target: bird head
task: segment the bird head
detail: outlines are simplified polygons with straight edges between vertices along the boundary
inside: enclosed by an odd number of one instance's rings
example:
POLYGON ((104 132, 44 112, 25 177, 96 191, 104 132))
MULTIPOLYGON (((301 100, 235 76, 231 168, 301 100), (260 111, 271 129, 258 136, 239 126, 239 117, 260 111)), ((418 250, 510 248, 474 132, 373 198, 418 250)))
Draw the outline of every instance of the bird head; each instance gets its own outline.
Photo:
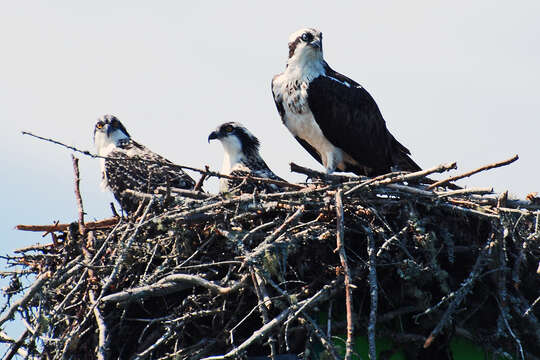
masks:
POLYGON ((298 61, 319 60, 323 58, 322 43, 322 32, 313 28, 304 28, 292 33, 289 37, 289 41, 288 45, 289 49, 289 61, 294 60, 298 61))
POLYGON ((121 147, 130 142, 130 136, 129 134, 121 122, 115 116, 107 114, 108 115, 101 116, 96 123, 94 129, 94 141, 98 154, 103 156, 115 147, 121 147))
POLYGON ((211 140, 218 139, 222 144, 227 154, 232 158, 241 158, 249 155, 258 153, 259 145, 259 140, 248 130, 241 124, 236 122, 227 122, 217 127, 208 137, 208 143, 211 140))

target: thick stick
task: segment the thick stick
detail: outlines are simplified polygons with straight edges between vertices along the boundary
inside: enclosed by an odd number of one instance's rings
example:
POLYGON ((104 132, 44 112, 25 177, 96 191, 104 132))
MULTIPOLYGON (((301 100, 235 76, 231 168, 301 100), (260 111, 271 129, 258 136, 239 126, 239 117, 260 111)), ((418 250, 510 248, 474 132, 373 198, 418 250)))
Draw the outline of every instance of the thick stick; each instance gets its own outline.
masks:
MULTIPOLYGON (((55 224, 51 225, 16 225, 15 229, 23 231, 43 232, 47 232, 66 231, 71 224, 55 224)), ((94 230, 108 228, 112 227, 119 222, 119 218, 109 218, 93 222, 87 222, 85 225, 86 230, 94 230)))
POLYGON ((78 163, 79 159, 72 155, 71 156, 73 165, 74 173, 74 188, 78 209, 78 216, 79 232, 81 235, 85 235, 84 216, 84 209, 81 195, 80 190, 80 175, 78 163))
POLYGON ((519 157, 516 153, 516 155, 509 159, 499 162, 483 166, 477 169, 455 176, 436 182, 430 185, 427 189, 432 189, 443 184, 465 178, 480 172, 510 164, 519 159, 519 157))
POLYGON ((377 315, 378 299, 378 286, 376 268, 376 261, 375 240, 371 229, 366 227, 365 229, 367 233, 368 240, 367 248, 369 259, 368 263, 369 265, 369 273, 368 277, 369 281, 371 302, 368 329, 369 358, 372 360, 376 360, 376 344, 375 340, 377 315))
POLYGON ((333 251, 338 251, 342 267, 343 267, 345 279, 344 279, 346 295, 346 308, 347 330, 347 334, 345 360, 348 360, 352 358, 354 326, 352 316, 352 300, 351 277, 344 245, 344 215, 342 197, 343 188, 339 188, 335 195, 336 213, 337 228, 336 235, 336 240, 337 248, 333 251))

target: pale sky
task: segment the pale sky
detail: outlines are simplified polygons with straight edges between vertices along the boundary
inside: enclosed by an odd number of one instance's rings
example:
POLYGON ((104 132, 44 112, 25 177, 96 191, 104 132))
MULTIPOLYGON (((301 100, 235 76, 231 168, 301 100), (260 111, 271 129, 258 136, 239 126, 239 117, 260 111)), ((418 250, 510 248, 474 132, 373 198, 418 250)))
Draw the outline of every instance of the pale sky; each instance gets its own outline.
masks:
MULTIPOLYGON (((287 36, 302 27, 316 27, 324 33, 324 56, 331 67, 362 84, 376 100, 393 135, 411 150, 413 159, 424 168, 457 160, 459 169, 455 174, 519 154, 519 162, 458 183, 465 186, 494 186, 496 191, 508 190, 520 198, 531 191, 540 191, 539 168, 540 1, 394 1, 341 2, 315 1, 218 2, 75 1, 3 1, 0 6, 0 105, 2 166, 2 216, 0 222, 1 254, 38 241, 50 242, 39 235, 13 231, 14 224, 46 224, 73 221, 77 218, 70 151, 20 134, 23 129, 93 151, 92 132, 96 119, 107 112, 118 116, 134 139, 179 164, 220 170, 223 152, 219 142, 207 143, 207 136, 218 124, 228 121, 240 121, 261 139, 263 157, 276 174, 293 182, 305 179, 289 172, 289 161, 321 170, 321 166, 298 144, 281 123, 270 92, 271 76, 282 71, 287 60, 287 36)), ((82 157, 80 164, 82 180, 81 189, 88 219, 109 217, 112 195, 99 189, 99 161, 82 157)), ((207 190, 217 191, 216 180, 207 183, 207 190)))

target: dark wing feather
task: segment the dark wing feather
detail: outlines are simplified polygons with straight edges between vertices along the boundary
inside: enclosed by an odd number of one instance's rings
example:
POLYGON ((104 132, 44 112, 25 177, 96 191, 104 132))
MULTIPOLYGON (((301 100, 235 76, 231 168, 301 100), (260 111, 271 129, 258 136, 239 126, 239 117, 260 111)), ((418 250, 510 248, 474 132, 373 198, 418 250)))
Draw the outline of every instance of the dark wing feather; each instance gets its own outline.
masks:
POLYGON ((420 169, 409 156, 410 152, 389 133, 384 120, 374 100, 369 93, 354 81, 326 67, 326 76, 319 76, 310 83, 308 90, 308 103, 316 121, 324 134, 330 142, 339 147, 356 160, 362 168, 366 167, 370 170, 358 171, 363 174, 372 176, 383 174, 390 171, 392 166, 396 166, 405 171, 415 171, 420 169))
MULTIPOLYGON (((284 180, 273 173, 262 158, 252 156, 244 159, 232 169, 230 175, 235 176, 241 176, 243 177, 248 176, 262 178, 286 182, 284 180)), ((275 184, 252 180, 248 178, 246 181, 242 180, 228 180, 228 188, 232 189, 240 186, 240 193, 251 193, 256 189, 260 192, 272 193, 275 192, 282 191, 282 187, 275 184)))
MULTIPOLYGON (((229 191, 238 188, 241 193, 253 193, 256 188, 257 192, 272 193, 282 191, 281 187, 275 184, 257 181, 253 180, 248 177, 248 178, 240 180, 232 179, 228 179, 228 187, 229 191)), ((275 178, 263 176, 264 174, 258 172, 252 171, 244 167, 242 167, 232 171, 230 174, 232 176, 245 177, 247 176, 269 178, 275 180, 283 180, 278 177, 275 178)))
POLYGON ((195 181, 179 168, 175 167, 173 163, 134 141, 130 141, 128 144, 111 152, 107 157, 119 159, 117 160, 109 159, 105 160, 105 169, 108 186, 111 188, 115 197, 126 211, 130 211, 137 207, 138 202, 122 193, 124 190, 129 189, 146 193, 153 193, 158 186, 172 187, 186 189, 192 189, 195 185, 195 181))

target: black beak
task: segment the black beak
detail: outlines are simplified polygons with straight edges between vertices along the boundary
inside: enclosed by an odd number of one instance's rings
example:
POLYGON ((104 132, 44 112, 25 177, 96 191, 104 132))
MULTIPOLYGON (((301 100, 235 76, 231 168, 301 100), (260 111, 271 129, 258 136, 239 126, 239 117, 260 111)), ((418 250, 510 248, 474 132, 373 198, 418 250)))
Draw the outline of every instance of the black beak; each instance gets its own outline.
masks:
POLYGON ((313 41, 308 45, 310 46, 317 49, 321 49, 322 47, 322 42, 319 40, 315 40, 317 41, 313 41))
POLYGON ((218 133, 215 131, 213 131, 208 137, 208 144, 211 140, 218 139, 218 133))

